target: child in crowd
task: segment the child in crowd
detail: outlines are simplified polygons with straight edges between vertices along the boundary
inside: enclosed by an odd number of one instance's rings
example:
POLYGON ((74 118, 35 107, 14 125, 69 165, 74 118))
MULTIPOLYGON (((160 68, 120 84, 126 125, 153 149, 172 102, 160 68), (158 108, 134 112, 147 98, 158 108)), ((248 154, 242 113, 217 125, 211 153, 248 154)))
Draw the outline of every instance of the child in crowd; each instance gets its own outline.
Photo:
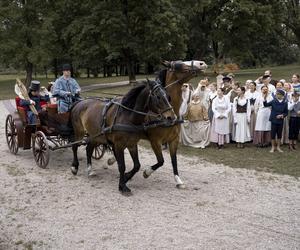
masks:
POLYGON ((279 89, 276 91, 276 95, 275 97, 272 101, 268 102, 267 99, 267 95, 264 96, 264 103, 263 103, 265 107, 271 107, 271 114, 269 119, 271 122, 271 139, 272 147, 270 151, 272 153, 274 152, 276 147, 278 152, 283 152, 280 148, 280 144, 282 135, 283 123, 284 119, 288 114, 288 105, 286 101, 284 100, 285 94, 284 90, 279 89), (276 139, 277 136, 277 141, 276 139))

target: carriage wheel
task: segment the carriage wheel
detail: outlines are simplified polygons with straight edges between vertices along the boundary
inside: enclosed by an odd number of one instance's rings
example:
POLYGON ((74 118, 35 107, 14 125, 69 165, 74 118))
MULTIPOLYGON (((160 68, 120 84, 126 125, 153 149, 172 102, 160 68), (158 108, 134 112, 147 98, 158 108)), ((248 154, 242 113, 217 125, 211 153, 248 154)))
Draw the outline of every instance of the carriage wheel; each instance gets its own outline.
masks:
POLYGON ((92 155, 92 158, 98 160, 102 158, 105 152, 105 150, 104 145, 100 144, 99 146, 95 147, 92 155))
POLYGON ((33 136, 32 148, 33 150, 33 155, 37 165, 42 168, 46 168, 46 167, 48 164, 50 155, 50 151, 47 139, 44 133, 40 131, 37 131, 33 136))
POLYGON ((12 116, 13 115, 8 115, 6 119, 6 124, 5 128, 6 138, 8 146, 9 149, 11 153, 16 154, 17 154, 18 150, 18 141, 17 130, 16 125, 12 116))

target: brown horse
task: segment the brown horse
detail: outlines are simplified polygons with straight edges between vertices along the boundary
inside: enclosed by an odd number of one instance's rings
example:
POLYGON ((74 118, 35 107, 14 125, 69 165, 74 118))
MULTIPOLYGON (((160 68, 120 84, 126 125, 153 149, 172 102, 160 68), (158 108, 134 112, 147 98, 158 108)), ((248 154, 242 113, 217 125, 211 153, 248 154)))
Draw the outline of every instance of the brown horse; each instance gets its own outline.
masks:
MULTIPOLYGON (((176 114, 179 118, 179 112, 180 106, 182 102, 182 93, 181 88, 183 83, 187 82, 194 77, 197 73, 202 71, 206 69, 207 65, 202 61, 189 61, 185 62, 179 61, 172 62, 165 62, 164 64, 167 68, 167 69, 160 71, 158 78, 164 87, 166 88, 167 92, 171 99, 171 104, 176 114)), ((184 188, 185 186, 183 182, 180 178, 178 173, 177 162, 177 151, 179 140, 180 128, 179 124, 171 127, 161 128, 155 128, 147 130, 147 138, 150 142, 157 159, 157 163, 154 165, 144 170, 143 175, 146 179, 156 170, 164 164, 164 159, 163 157, 161 145, 167 143, 169 148, 172 164, 175 181, 178 188, 184 188)))
MULTIPOLYGON (((188 61, 184 62, 180 61, 174 61, 172 62, 164 62, 164 66, 168 68, 159 72, 158 79, 164 88, 166 88, 168 94, 171 100, 171 104, 178 118, 179 116, 179 111, 182 101, 182 93, 181 88, 183 83, 187 82, 194 77, 200 72, 204 71, 208 66, 202 61, 188 61)), ((155 154, 157 159, 157 163, 152 166, 145 169, 143 173, 143 177, 147 178, 156 170, 164 164, 164 160, 161 146, 166 143, 168 144, 171 158, 174 176, 177 188, 184 188, 185 186, 178 173, 177 160, 177 151, 179 140, 180 128, 180 124, 168 127, 159 127, 148 129, 146 137, 142 134, 142 139, 149 140, 152 148, 155 154)), ((110 165, 114 162, 113 158, 109 159, 110 165)), ((129 179, 133 177, 132 173, 129 179)))
MULTIPOLYGON (((138 158, 137 144, 140 138, 144 136, 145 117, 146 115, 159 122, 170 121, 174 121, 176 116, 168 100, 165 89, 161 85, 155 81, 146 80, 133 88, 122 98, 114 99, 111 101, 105 102, 101 100, 93 99, 87 99, 78 103, 71 111, 71 120, 74 131, 74 141, 81 141, 87 133, 88 136, 86 150, 88 175, 95 175, 92 166, 91 157, 95 146, 102 144, 111 146, 118 164, 120 174, 119 185, 119 190, 124 194, 129 194, 131 190, 126 185, 127 181, 139 170, 140 166, 138 158), (125 174, 124 150, 128 148, 134 164, 133 170, 125 174)), ((78 145, 72 147, 74 156, 71 170, 73 174, 77 174, 79 164, 77 156, 78 145)))

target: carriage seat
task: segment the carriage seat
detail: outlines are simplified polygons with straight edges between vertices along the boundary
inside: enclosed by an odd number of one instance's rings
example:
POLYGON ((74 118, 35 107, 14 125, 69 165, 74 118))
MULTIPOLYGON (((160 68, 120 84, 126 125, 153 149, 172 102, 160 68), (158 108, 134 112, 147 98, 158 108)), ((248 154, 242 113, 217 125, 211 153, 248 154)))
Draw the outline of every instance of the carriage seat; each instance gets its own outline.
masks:
POLYGON ((22 122, 27 123, 27 118, 26 109, 24 107, 20 106, 20 102, 21 98, 17 96, 15 99, 16 107, 17 110, 19 115, 20 115, 20 117, 22 121, 22 122))
MULTIPOLYGON (((22 107, 20 104, 21 98, 17 96, 16 98, 15 96, 15 101, 17 110, 20 116, 22 121, 26 123, 27 122, 28 122, 27 116, 27 112, 26 108, 22 107)), ((49 105, 54 105, 52 104, 47 104, 47 102, 45 101, 41 101, 40 103, 41 107, 47 107, 49 105)))

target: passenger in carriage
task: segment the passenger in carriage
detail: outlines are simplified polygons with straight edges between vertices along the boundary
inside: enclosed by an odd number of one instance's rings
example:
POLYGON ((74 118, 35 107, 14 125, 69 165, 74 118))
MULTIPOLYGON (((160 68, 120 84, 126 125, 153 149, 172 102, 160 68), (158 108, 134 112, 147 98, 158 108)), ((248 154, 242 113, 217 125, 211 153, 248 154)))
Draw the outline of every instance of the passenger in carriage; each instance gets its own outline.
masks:
POLYGON ((20 102, 20 106, 24 107, 26 110, 27 117, 28 121, 28 124, 36 124, 37 120, 37 118, 35 114, 30 110, 29 105, 34 105, 37 111, 41 114, 42 110, 41 102, 49 102, 49 95, 41 96, 40 93, 40 82, 38 81, 32 81, 30 86, 29 89, 28 93, 30 100, 21 99, 20 102))
POLYGON ((70 108, 73 103, 79 100, 81 100, 80 95, 81 88, 75 79, 71 77, 71 66, 68 64, 64 64, 63 67, 63 75, 55 81, 55 83, 53 89, 53 96, 57 98, 58 110, 59 113, 64 113, 68 112, 70 108))

